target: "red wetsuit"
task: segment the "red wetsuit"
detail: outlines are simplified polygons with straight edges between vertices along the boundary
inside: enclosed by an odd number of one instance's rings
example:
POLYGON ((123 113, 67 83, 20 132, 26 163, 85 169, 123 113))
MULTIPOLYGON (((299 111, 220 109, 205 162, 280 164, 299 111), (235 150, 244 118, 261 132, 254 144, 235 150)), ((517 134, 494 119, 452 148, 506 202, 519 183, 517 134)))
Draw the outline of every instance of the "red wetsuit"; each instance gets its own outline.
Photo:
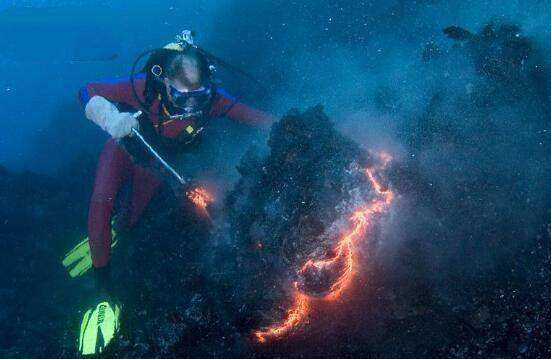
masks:
MULTIPOLYGON (((88 223, 89 241, 94 268, 104 267, 108 263, 111 240, 111 219, 115 200, 123 184, 129 180, 132 184, 132 192, 129 205, 130 215, 128 222, 129 227, 135 225, 147 205, 161 184, 161 180, 145 168, 134 163, 130 156, 113 138, 105 144, 98 163, 94 187, 89 210, 88 223)), ((209 112, 209 117, 215 119, 226 115, 231 119, 247 124, 261 126, 268 126, 273 120, 272 116, 251 108, 239 102, 218 89, 209 112)), ((97 83, 88 83, 78 94, 84 107, 92 96, 101 96, 116 104, 122 104, 137 111, 140 107, 133 94, 131 82, 127 79, 122 79, 97 83)), ((197 129, 195 119, 191 119, 172 121, 166 121, 160 126, 160 121, 158 117, 159 101, 154 101, 149 111, 153 115, 150 120, 161 136, 174 139, 186 133, 192 135, 197 129)), ((145 85, 145 78, 141 76, 135 79, 136 91, 143 103, 143 92, 145 85)))

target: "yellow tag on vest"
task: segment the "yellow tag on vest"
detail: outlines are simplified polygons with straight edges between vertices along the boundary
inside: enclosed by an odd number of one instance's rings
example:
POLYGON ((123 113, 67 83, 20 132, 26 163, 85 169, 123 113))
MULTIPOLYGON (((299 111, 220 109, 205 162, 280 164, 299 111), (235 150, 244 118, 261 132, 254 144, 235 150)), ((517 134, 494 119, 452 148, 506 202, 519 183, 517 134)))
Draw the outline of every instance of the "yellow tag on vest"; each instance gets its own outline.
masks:
POLYGON ((194 132, 194 128, 192 126, 188 125, 185 129, 189 134, 192 134, 194 132))

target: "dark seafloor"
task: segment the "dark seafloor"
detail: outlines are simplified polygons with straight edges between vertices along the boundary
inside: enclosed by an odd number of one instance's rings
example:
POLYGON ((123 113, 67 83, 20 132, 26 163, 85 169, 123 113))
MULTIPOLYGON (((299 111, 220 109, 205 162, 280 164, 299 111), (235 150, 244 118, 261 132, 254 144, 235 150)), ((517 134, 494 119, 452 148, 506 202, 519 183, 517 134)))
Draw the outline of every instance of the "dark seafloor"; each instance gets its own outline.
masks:
MULTIPOLYGON (((113 273, 124 303, 122 335, 105 356, 112 357, 449 357, 456 358, 477 357, 550 358, 550 64, 533 40, 513 23, 496 21, 468 35, 460 28, 447 28, 442 37, 449 37, 446 49, 429 40, 417 54, 421 60, 419 71, 439 84, 415 95, 424 106, 416 111, 398 110, 393 87, 378 88, 375 95, 378 115, 409 116, 409 120, 390 125, 396 144, 388 149, 395 159, 382 177, 398 197, 390 211, 363 244, 368 259, 362 269, 369 280, 348 306, 336 309, 327 321, 307 323, 286 339, 264 345, 254 344, 251 331, 283 318, 295 272, 306 256, 327 245, 317 242, 335 220, 348 216, 348 208, 339 207, 356 187, 370 192, 369 185, 350 175, 351 164, 372 162, 369 148, 382 148, 381 143, 364 140, 362 123, 355 132, 343 128, 349 119, 327 117, 322 106, 292 110, 273 126, 267 143, 248 150, 238 165, 239 178, 210 211, 214 219, 213 227, 192 215, 178 212, 168 191, 162 192, 152 203, 139 226, 123 236, 112 257, 113 273), (449 80, 454 77, 469 78, 467 82, 449 80)), ((54 176, 0 169, 0 274, 0 357, 75 357, 75 340, 83 304, 92 287, 91 279, 69 280, 60 264, 61 254, 85 233, 87 206, 94 176, 95 155, 85 151, 63 164, 54 176)), ((209 130, 215 138, 226 135, 209 130)))

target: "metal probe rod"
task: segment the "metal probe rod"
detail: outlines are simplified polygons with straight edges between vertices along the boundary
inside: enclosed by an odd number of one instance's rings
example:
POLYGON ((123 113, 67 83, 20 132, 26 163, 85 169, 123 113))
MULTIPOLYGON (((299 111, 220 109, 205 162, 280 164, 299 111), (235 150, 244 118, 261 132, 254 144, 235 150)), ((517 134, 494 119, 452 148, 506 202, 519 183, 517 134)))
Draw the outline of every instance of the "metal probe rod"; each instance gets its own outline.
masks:
POLYGON ((152 146, 148 143, 137 129, 133 128, 132 129, 132 133, 140 139, 140 140, 149 151, 167 170, 178 180, 180 184, 184 185, 188 182, 172 167, 162 158, 152 146))

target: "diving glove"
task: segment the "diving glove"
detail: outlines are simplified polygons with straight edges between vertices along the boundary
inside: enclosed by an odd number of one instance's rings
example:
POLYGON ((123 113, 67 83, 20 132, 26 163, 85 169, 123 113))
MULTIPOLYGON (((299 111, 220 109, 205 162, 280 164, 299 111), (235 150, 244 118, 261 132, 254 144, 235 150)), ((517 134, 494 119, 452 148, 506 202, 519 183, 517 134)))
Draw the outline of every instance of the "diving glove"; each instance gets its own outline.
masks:
POLYGON ((85 114, 87 118, 95 123, 112 136, 113 138, 118 139, 122 138, 130 134, 133 128, 138 128, 138 122, 132 113, 124 112, 119 111, 116 106, 103 97, 95 95, 89 100, 85 107, 85 114))
POLYGON ((85 312, 80 328, 78 348, 79 354, 83 356, 97 355, 103 352, 119 331, 120 325, 119 319, 121 310, 121 306, 116 303, 111 301, 104 300, 99 302, 96 306, 89 309, 85 312))
MULTIPOLYGON (((91 269, 92 265, 92 260, 90 252, 89 241, 88 237, 86 237, 67 253, 62 261, 63 266, 66 268, 72 278, 81 276, 91 269)), ((118 241, 117 239, 115 230, 113 230, 113 222, 112 225, 112 237, 111 248, 115 247, 118 241)))

